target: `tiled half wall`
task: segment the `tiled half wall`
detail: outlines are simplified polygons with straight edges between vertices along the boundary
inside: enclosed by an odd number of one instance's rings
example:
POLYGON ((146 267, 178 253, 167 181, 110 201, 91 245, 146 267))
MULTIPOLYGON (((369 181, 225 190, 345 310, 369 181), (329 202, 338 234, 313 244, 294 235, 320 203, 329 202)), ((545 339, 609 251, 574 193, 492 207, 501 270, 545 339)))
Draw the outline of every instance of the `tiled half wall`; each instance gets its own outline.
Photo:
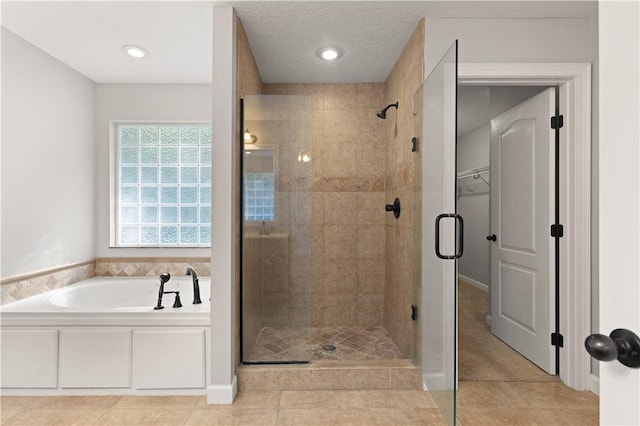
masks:
POLYGON ((2 305, 62 287, 93 277, 95 274, 95 261, 90 261, 81 263, 60 267, 25 275, 10 278, 2 281, 1 286, 1 298, 0 303, 2 305))
POLYGON ((181 276, 185 275, 187 266, 192 266, 197 272, 199 276, 210 276, 211 263, 209 258, 97 258, 95 264, 95 276, 159 276, 162 272, 167 272, 174 276, 181 276))

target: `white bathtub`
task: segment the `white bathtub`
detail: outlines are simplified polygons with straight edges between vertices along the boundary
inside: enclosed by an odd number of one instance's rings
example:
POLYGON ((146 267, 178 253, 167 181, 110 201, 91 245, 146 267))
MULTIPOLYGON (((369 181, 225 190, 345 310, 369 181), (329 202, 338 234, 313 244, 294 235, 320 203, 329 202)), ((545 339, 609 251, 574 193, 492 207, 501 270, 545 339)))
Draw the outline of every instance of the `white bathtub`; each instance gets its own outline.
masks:
POLYGON ((101 277, 92 279, 5 305, 0 308, 2 349, 0 386, 4 395, 105 394, 204 394, 209 381, 208 374, 209 368, 210 278, 200 278, 201 304, 193 305, 193 289, 190 277, 173 277, 165 286, 165 291, 179 291, 183 307, 173 308, 174 294, 165 294, 163 298, 163 310, 154 310, 158 299, 159 279, 154 277, 101 277))

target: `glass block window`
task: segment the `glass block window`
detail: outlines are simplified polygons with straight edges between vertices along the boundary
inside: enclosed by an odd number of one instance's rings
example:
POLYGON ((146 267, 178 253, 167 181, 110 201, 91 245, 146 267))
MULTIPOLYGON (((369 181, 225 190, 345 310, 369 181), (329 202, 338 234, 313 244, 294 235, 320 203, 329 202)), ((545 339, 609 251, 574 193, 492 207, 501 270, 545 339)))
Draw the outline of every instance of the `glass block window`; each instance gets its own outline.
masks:
POLYGON ((274 221, 274 173, 244 173, 244 208, 245 220, 250 221, 274 221))
POLYGON ((115 245, 141 247, 180 247, 209 246, 211 242, 211 126, 207 124, 128 124, 116 124, 115 245))

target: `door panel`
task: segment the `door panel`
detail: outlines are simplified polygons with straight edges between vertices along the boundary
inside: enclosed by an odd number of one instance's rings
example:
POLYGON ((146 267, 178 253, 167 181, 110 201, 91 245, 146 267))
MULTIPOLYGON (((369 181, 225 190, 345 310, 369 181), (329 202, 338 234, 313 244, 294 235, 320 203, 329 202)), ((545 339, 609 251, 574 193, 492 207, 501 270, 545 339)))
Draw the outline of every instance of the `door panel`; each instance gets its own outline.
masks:
POLYGON ((492 120, 491 125, 491 180, 493 184, 491 195, 491 228, 498 238, 491 245, 492 272, 491 287, 492 333, 550 374, 555 374, 555 349, 551 344, 550 337, 555 320, 553 307, 555 302, 554 279, 554 241, 550 234, 550 225, 554 223, 553 184, 554 133, 550 127, 550 118, 555 112, 555 89, 550 88, 492 120))
POLYGON ((500 283, 510 283, 500 290, 500 316, 518 326, 535 334, 535 302, 536 271, 516 265, 501 262, 500 267, 500 283))
POLYGON ((500 200, 500 233, 502 237, 498 242, 502 248, 529 253, 535 253, 535 222, 533 216, 535 209, 535 155, 534 120, 517 120, 498 135, 497 143, 499 152, 499 165, 503 175, 509 178, 499 182, 500 200), (524 224, 533 224, 533 226, 520 226, 524 224))
POLYGON ((457 68, 457 40, 427 78, 414 97, 414 122, 415 136, 420 140, 415 173, 416 178, 415 199, 419 208, 415 215, 415 230, 422 230, 416 245, 417 272, 414 280, 418 310, 417 338, 415 364, 420 368, 423 381, 449 424, 455 424, 456 363, 457 330, 456 325, 457 255, 462 248, 461 241, 456 241, 456 230, 462 231, 461 220, 456 214, 456 152, 457 68))

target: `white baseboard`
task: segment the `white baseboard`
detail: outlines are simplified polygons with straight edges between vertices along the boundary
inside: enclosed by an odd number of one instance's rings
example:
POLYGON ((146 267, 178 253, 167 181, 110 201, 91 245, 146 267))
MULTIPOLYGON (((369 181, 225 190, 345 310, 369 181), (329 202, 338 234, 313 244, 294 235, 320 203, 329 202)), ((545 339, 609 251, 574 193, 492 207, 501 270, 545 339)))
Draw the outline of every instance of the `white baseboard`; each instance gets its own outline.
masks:
POLYGON ((492 319, 491 315, 487 315, 485 319, 486 324, 489 326, 491 326, 492 319))
POLYGON ((234 375, 231 384, 227 385, 212 385, 207 388, 207 404, 232 404, 234 400, 237 393, 237 377, 238 376, 234 375))
POLYGON ((458 274, 458 278, 464 281, 468 284, 479 289, 484 291, 487 292, 489 291, 489 287, 488 285, 468 277, 461 274, 458 274))
POLYGON ((599 395, 599 377, 594 375, 595 374, 591 374, 589 378, 589 390, 594 393, 594 394, 599 395))

